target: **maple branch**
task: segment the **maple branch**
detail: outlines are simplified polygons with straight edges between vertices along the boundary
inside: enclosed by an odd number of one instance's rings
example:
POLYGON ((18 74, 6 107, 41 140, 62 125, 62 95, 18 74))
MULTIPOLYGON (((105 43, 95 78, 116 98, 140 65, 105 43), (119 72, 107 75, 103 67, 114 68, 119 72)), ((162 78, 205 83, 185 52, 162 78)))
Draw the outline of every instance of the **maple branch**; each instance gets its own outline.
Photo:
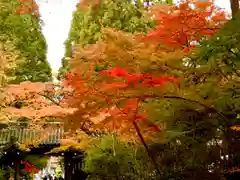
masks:
POLYGON ((165 95, 161 97, 157 95, 147 95, 143 97, 147 98, 145 99, 150 98, 156 98, 171 99, 178 99, 189 102, 194 103, 206 108, 206 109, 210 110, 215 113, 224 120, 224 121, 227 125, 228 120, 222 113, 218 112, 215 108, 211 107, 208 106, 196 100, 189 99, 177 96, 169 96, 165 95))
MULTIPOLYGON (((228 120, 224 115, 214 108, 212 107, 210 107, 196 100, 189 99, 182 97, 177 96, 173 96, 163 95, 162 97, 158 95, 154 94, 150 95, 134 96, 117 96, 118 98, 123 98, 127 99, 134 98, 138 99, 141 98, 142 100, 151 98, 164 99, 177 99, 189 102, 200 105, 201 106, 215 113, 220 117, 221 117, 222 120, 224 120, 225 124, 228 124, 228 120)), ((108 96, 112 96, 117 97, 113 95, 106 94, 102 92, 99 93, 104 94, 108 96)))
POLYGON ((155 167, 155 168, 160 175, 160 171, 159 171, 157 163, 152 155, 146 142, 145 142, 144 138, 141 133, 136 121, 135 121, 137 113, 138 113, 139 109, 139 103, 143 100, 139 98, 137 101, 137 107, 134 115, 134 119, 132 119, 133 126, 134 126, 138 136, 140 139, 142 143, 148 154, 148 155, 151 159, 155 167))
MULTIPOLYGON (((137 98, 137 106, 135 111, 134 114, 133 118, 131 118, 132 122, 133 125, 135 129, 140 140, 144 147, 147 152, 148 155, 152 161, 155 168, 160 175, 160 171, 158 167, 157 163, 151 153, 147 144, 144 139, 143 135, 141 133, 139 126, 138 127, 136 120, 135 122, 137 114, 139 111, 139 103, 144 99, 140 98, 137 98)), ((126 115, 128 114, 122 110, 121 111, 121 107, 120 109, 116 103, 116 106, 121 112, 122 113, 126 115)))
POLYGON ((190 29, 199 30, 220 30, 222 28, 218 27, 211 27, 213 28, 209 27, 197 28, 194 27, 190 29))
POLYGON ((60 106, 60 103, 56 101, 50 97, 44 94, 38 93, 37 94, 49 100, 55 104, 56 105, 60 106))

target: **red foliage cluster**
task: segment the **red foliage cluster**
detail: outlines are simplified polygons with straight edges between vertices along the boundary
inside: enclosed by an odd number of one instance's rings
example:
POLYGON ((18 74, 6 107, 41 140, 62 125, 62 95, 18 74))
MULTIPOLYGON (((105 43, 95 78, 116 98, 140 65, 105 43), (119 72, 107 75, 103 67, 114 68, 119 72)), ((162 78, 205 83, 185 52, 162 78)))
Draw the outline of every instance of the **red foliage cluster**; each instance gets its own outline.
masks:
POLYGON ((37 4, 34 0, 19 0, 20 4, 21 5, 16 8, 16 13, 19 14, 23 14, 32 13, 36 16, 39 16, 39 8, 37 4))
MULTIPOLYGON (((163 87, 165 83, 170 82, 172 83, 177 82, 183 78, 171 77, 173 76, 154 77, 150 74, 144 74, 136 75, 138 74, 129 73, 126 69, 118 67, 107 70, 101 71, 100 73, 101 75, 105 75, 112 78, 119 77, 123 78, 124 82, 116 82, 111 84, 107 84, 105 88, 103 89, 108 90, 114 88, 128 88, 126 87, 138 88, 140 84, 140 86, 150 88, 159 87, 163 87)), ((142 95, 133 99, 129 99, 126 104, 124 108, 120 109, 111 109, 107 111, 110 114, 116 118, 117 116, 119 120, 127 119, 133 121, 145 121, 145 123, 149 127, 153 128, 159 132, 160 128, 149 121, 146 115, 140 115, 138 111, 140 100, 144 100, 145 96, 143 91, 142 95)))
POLYGON ((214 7, 213 2, 202 2, 190 0, 185 1, 181 1, 180 6, 174 5, 166 9, 162 9, 160 7, 154 12, 158 26, 146 36, 142 39, 153 42, 162 43, 168 46, 172 46, 176 48, 180 48, 187 52, 192 48, 194 48, 197 43, 204 38, 208 38, 216 33, 224 22, 226 22, 226 15, 223 11, 218 9, 214 7), (194 4, 195 8, 192 8, 194 4))
POLYGON ((115 131, 119 131, 119 127, 123 126, 122 125, 123 123, 126 127, 130 128, 133 124, 131 123, 136 122, 142 127, 142 129, 144 132, 144 134, 149 133, 158 132, 162 129, 160 127, 149 120, 147 114, 139 112, 138 109, 140 104, 139 103, 137 98, 135 99, 131 99, 127 101, 126 105, 122 108, 114 108, 105 110, 104 112, 110 115, 114 118, 114 122, 107 122, 105 121, 101 123, 105 124, 105 127, 110 124, 114 130, 115 131), (117 125, 118 123, 119 125, 119 126, 117 125))
POLYGON ((139 84, 144 87, 159 87, 163 86, 166 82, 176 82, 180 80, 182 80, 182 78, 178 78, 170 76, 154 77, 150 74, 141 74, 139 75, 131 73, 128 73, 126 69, 118 67, 107 70, 101 71, 100 73, 101 75, 105 75, 112 78, 119 77, 123 78, 124 82, 117 82, 110 84, 106 85, 105 90, 107 90, 115 87, 116 88, 126 88, 130 86, 133 86, 137 88, 139 84))
MULTIPOLYGON (((96 127, 99 129, 106 129, 111 130, 129 138, 129 132, 136 133, 131 129, 134 129, 134 125, 138 124, 141 129, 144 136, 149 135, 157 131, 160 131, 160 127, 154 123, 149 120, 148 116, 144 112, 140 112, 139 108, 143 100, 149 97, 145 96, 145 91, 140 88, 145 88, 147 89, 163 87, 167 83, 178 83, 182 78, 167 76, 154 77, 150 74, 140 73, 130 73, 124 68, 117 67, 102 71, 97 75, 105 78, 106 79, 99 84, 97 83, 99 82, 93 83, 95 87, 88 88, 85 84, 90 84, 89 80, 83 80, 81 74, 77 73, 69 73, 67 76, 66 85, 72 87, 75 93, 74 98, 71 98, 71 102, 74 100, 84 97, 90 97, 95 94, 94 98, 102 99, 103 103, 107 103, 108 105, 107 109, 103 110, 99 110, 99 112, 105 114, 105 119, 97 123, 96 127), (138 91, 137 94, 133 94, 128 97, 122 96, 117 93, 112 96, 107 93, 113 93, 113 89, 114 90, 125 92, 133 90, 134 92, 138 91), (116 98, 120 101, 124 102, 124 106, 119 107, 116 102, 116 98)), ((97 99, 92 99, 93 102, 97 99)))
POLYGON ((24 164, 25 166, 24 171, 28 173, 38 173, 39 171, 38 167, 37 169, 35 165, 28 163, 30 162, 24 161, 22 159, 21 164, 24 164))

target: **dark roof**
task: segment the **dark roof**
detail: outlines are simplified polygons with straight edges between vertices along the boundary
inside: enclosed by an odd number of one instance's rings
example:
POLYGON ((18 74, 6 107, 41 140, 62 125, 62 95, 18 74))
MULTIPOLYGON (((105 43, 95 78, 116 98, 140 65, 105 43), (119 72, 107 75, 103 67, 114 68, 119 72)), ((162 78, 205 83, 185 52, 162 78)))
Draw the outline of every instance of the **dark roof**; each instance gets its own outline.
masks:
POLYGON ((12 140, 13 139, 17 142, 21 144, 22 143, 27 142, 29 145, 34 144, 38 141, 41 141, 36 144, 43 145, 48 144, 53 145, 60 144, 60 140, 63 138, 64 130, 61 128, 55 129, 51 132, 49 132, 41 130, 31 130, 22 128, 20 129, 11 129, 0 130, 0 145, 2 145, 10 143, 12 140), (42 137, 43 135, 47 135, 43 138, 42 137))

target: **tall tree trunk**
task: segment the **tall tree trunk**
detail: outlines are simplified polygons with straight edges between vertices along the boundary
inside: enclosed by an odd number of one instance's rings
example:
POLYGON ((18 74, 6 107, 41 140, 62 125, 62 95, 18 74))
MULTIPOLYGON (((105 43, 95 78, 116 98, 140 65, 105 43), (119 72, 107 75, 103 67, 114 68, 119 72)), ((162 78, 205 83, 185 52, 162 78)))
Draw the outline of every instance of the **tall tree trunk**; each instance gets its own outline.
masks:
POLYGON ((231 7, 232 13, 232 17, 235 17, 236 13, 237 14, 239 10, 239 0, 230 0, 231 7))

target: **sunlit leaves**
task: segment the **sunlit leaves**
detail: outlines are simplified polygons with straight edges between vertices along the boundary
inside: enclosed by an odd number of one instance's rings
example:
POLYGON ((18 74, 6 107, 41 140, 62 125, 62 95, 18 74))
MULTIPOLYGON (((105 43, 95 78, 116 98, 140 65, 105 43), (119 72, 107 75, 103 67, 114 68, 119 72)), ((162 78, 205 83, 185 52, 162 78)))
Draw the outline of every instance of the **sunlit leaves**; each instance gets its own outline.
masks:
POLYGON ((53 85, 49 84, 25 82, 20 84, 14 85, 9 85, 2 89, 1 90, 1 99, 2 115, 6 115, 2 120, 9 121, 15 121, 23 117, 29 119, 29 127, 40 128, 43 124, 45 120, 51 117, 61 117, 61 115, 65 115, 74 111, 74 109, 71 110, 61 106, 58 101, 55 100, 55 96, 59 93, 55 91, 55 90, 53 85))
POLYGON ((1 63, 0 68, 1 74, 1 78, 0 82, 1 86, 8 82, 13 80, 15 77, 14 75, 16 66, 24 62, 24 58, 21 57, 21 53, 15 49, 17 48, 13 46, 14 43, 10 41, 5 42, 1 42, 0 40, 0 61, 1 63))
POLYGON ((218 31, 221 26, 226 20, 226 16, 223 12, 218 10, 213 6, 212 2, 198 2, 194 3, 190 1, 182 1, 179 6, 175 5, 170 6, 167 8, 161 8, 161 6, 153 7, 154 11, 153 12, 158 23, 158 26, 153 31, 149 32, 147 36, 144 39, 152 42, 161 43, 172 46, 176 48, 180 48, 187 52, 192 48, 195 48, 191 44, 193 41, 200 42, 201 40, 214 34, 218 31), (191 8, 190 4, 194 4, 196 8, 191 8))
MULTIPOLYGON (((86 1, 79 3, 88 4, 92 5, 92 10, 89 10, 85 11, 81 9, 81 4, 79 9, 77 9, 73 16, 73 20, 68 40, 66 42, 66 52, 65 57, 71 57, 73 52, 72 46, 78 45, 85 46, 89 44, 93 44, 99 40, 103 38, 102 27, 113 28, 126 32, 135 33, 140 33, 144 32, 153 25, 152 21, 144 17, 142 11, 143 9, 139 8, 133 4, 130 0, 104 0, 99 4, 99 0, 95 1, 86 1), (101 8, 95 6, 94 4, 100 5, 101 5, 101 8), (74 45, 71 44, 74 43, 74 45)), ((61 71, 66 71, 68 68, 68 62, 63 60, 63 67, 61 71)))
POLYGON ((240 125, 235 125, 237 126, 232 126, 231 129, 235 131, 240 131, 240 125))

